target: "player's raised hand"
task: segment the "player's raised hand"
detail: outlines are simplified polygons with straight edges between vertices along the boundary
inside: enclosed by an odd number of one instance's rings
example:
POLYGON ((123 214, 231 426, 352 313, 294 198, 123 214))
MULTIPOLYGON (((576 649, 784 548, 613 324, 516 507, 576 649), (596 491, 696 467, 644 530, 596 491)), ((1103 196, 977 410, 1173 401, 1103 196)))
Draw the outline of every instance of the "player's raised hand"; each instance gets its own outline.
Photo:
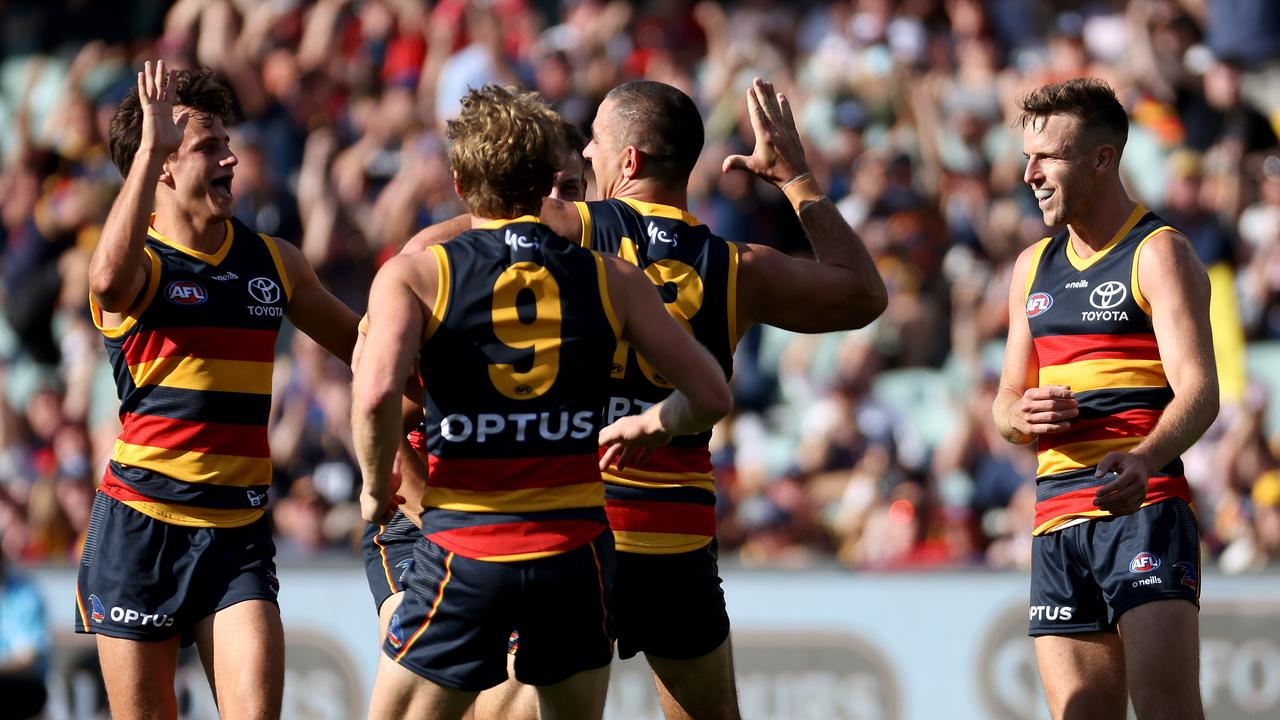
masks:
POLYGON ((747 95, 749 114, 755 137, 755 145, 751 156, 731 155, 722 163, 722 173, 737 169, 748 171, 780 187, 809 171, 799 133, 796 127, 790 104, 785 95, 776 92, 772 83, 755 77, 747 95))
POLYGON ((601 455, 599 466, 602 471, 607 470, 610 465, 615 465, 617 469, 644 464, 655 449, 664 446, 670 442, 672 436, 662 428, 659 413, 651 410, 638 415, 624 417, 602 429, 599 434, 599 447, 608 449, 601 455))
POLYGON ((1069 421, 1079 415, 1078 403, 1069 386, 1050 385, 1046 386, 1028 388, 1013 411, 1014 417, 1013 427, 1025 435, 1036 435, 1067 430, 1071 425, 1069 421))
POLYGON ((184 110, 176 119, 173 114, 175 90, 173 79, 173 71, 166 67, 162 59, 153 65, 151 61, 144 62, 144 72, 138 73, 137 80, 138 93, 143 113, 141 145, 166 155, 177 150, 181 144, 185 128, 189 118, 189 112, 184 110))

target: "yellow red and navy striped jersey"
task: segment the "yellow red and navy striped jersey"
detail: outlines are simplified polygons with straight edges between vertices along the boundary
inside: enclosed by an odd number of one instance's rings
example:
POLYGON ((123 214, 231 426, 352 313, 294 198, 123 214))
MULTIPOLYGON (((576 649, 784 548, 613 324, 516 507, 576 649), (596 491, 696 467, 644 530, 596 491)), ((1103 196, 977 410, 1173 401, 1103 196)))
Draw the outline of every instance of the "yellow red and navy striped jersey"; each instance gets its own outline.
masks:
POLYGON ((173 524, 201 527, 238 527, 261 517, 273 473, 267 435, 276 339, 292 291, 275 241, 234 220, 227 221, 224 242, 212 255, 176 245, 150 227, 144 251, 150 267, 148 284, 137 304, 117 327, 104 327, 100 308, 89 298, 95 323, 101 331, 117 386, 123 427, 99 490, 156 519, 173 524))
MULTIPOLYGON (((1139 204, 1108 244, 1088 258, 1079 258, 1066 230, 1037 244, 1026 283, 1026 312, 1033 340, 1040 385, 1070 385, 1078 402, 1079 414, 1065 431, 1041 435, 1038 440, 1037 498, 1034 534, 1048 533, 1081 519, 1110 515, 1092 505, 1097 487, 1107 481, 1094 477, 1097 464, 1110 451, 1128 452, 1152 431, 1174 394, 1165 375, 1148 305, 1138 285, 1138 257, 1144 243, 1159 232, 1174 230, 1166 222, 1139 204)), ((1176 497, 1191 502, 1180 458, 1175 460, 1150 477, 1144 505, 1176 497)))
MULTIPOLYGON (((628 199, 576 203, 583 222, 583 244, 601 252, 615 254, 640 267, 656 286, 670 314, 715 356, 727 378, 731 375, 733 354, 739 335, 736 323, 737 246, 718 237, 692 215, 678 208, 628 199)), ((716 534, 715 486, 709 449, 710 431, 674 438, 669 446, 657 450, 644 467, 619 470, 614 465, 605 472, 607 512, 618 551, 649 554, 671 554, 695 550, 709 544, 716 534)), ((613 359, 609 402, 605 409, 605 423, 642 411, 669 396, 673 387, 629 345, 620 342, 613 359)))
POLYGON ((560 237, 531 215, 511 220, 492 222, 430 249, 439 270, 438 292, 419 355, 426 417, 423 427, 429 467, 422 530, 433 542, 461 556, 488 561, 514 561, 563 553, 590 542, 607 528, 597 450, 601 408, 607 393, 610 361, 620 330, 609 297, 603 258, 560 237))

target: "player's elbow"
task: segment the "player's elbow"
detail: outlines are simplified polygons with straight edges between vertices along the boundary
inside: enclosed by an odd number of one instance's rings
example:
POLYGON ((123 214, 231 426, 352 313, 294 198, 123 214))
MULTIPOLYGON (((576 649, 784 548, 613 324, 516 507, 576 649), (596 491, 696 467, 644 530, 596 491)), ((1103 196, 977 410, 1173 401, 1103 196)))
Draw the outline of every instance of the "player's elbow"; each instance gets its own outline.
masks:
POLYGON ((708 384, 701 389, 697 397, 693 399, 700 418, 708 428, 733 410, 733 397, 727 382, 721 380, 717 382, 708 384))
POLYGON ((863 328, 883 314, 888 304, 887 290, 882 280, 877 276, 873 282, 848 284, 839 292, 834 294, 828 310, 829 315, 827 324, 831 330, 851 330, 863 328))
POLYGON ((89 289, 94 299, 102 310, 107 312, 120 313, 126 312, 132 304, 136 291, 128 274, 101 268, 91 268, 89 276, 89 289))

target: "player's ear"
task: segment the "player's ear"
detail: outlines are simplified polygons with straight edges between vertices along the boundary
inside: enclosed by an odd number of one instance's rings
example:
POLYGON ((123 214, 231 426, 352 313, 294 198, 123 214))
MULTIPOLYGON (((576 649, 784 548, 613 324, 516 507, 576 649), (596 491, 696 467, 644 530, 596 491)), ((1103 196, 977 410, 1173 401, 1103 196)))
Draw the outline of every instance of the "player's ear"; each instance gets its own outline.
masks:
POLYGON ((456 170, 453 174, 453 184, 456 195, 461 199, 465 200, 465 195, 461 187, 456 170))
POLYGON ((1095 169, 1099 171, 1111 169, 1118 159, 1118 154, 1115 146, 1108 144, 1100 145, 1096 153, 1095 164, 1095 169))
POLYGON ((624 155, 621 174, 624 179, 632 179, 637 178, 640 174, 643 163, 643 155, 635 146, 627 145, 623 151, 624 155))

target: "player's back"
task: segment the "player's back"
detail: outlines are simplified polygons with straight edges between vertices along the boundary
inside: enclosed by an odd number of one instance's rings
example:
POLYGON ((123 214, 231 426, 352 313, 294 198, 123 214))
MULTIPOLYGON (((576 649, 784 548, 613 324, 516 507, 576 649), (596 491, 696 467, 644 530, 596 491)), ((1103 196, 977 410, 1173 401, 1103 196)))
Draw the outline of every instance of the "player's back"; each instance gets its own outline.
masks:
MULTIPOLYGON (((641 268, 656 287, 669 313, 713 354, 727 377, 731 375, 733 354, 739 335, 736 306, 737 246, 715 235, 694 216, 675 207, 616 197, 610 200, 577 204, 585 226, 583 236, 594 250, 617 255, 641 268)), ((619 551, 655 554, 687 552, 708 545, 715 537, 715 496, 709 447, 711 431, 674 438, 669 446, 657 450, 643 468, 610 469, 604 473, 608 514, 619 551)), ((605 423, 642 411, 671 394, 672 386, 626 343, 619 342, 611 364, 610 400, 605 409, 605 423)))
POLYGON ((473 229, 443 245, 431 247, 439 263, 439 289, 418 361, 425 391, 426 420, 424 425, 430 470, 422 530, 437 544, 466 557, 490 560, 518 560, 560 553, 592 540, 604 526, 603 493, 597 462, 598 413, 606 397, 609 367, 619 328, 610 303, 603 259, 557 236, 530 216, 473 229))

